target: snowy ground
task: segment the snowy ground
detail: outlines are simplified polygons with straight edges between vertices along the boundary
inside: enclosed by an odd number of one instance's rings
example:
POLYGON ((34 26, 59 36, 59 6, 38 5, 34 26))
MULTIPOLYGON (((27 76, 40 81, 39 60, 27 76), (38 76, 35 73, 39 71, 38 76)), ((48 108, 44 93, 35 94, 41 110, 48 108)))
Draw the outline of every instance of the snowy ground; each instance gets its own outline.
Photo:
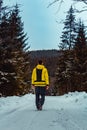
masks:
POLYGON ((15 97, 0 98, 0 130, 87 130, 87 94, 84 92, 80 93, 76 92, 74 93, 70 93, 66 95, 62 96, 52 97, 50 96, 46 97, 46 100, 42 111, 37 111, 34 102, 35 98, 34 95, 30 94, 26 95, 22 97, 18 97, 14 96, 15 97))

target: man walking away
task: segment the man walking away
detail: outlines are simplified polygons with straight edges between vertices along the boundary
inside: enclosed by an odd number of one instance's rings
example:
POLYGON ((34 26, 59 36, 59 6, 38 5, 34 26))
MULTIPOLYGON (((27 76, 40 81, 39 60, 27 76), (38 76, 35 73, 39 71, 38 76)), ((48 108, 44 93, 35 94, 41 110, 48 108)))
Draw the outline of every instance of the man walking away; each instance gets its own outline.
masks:
POLYGON ((45 99, 45 93, 47 88, 48 90, 49 86, 49 78, 47 69, 43 64, 42 60, 39 60, 38 63, 38 65, 33 69, 32 74, 32 82, 31 80, 32 84, 31 82, 33 90, 35 87, 35 91, 36 103, 37 110, 42 110, 42 106, 43 106, 45 99))

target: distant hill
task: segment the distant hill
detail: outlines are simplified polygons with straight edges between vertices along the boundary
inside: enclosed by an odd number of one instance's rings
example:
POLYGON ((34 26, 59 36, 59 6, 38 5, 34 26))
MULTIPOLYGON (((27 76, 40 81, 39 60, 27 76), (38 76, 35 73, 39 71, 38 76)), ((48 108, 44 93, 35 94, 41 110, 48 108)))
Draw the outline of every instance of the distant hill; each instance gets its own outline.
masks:
POLYGON ((30 54, 31 58, 37 58, 38 57, 39 58, 44 57, 48 58, 51 57, 55 57, 60 56, 60 52, 57 50, 53 50, 55 49, 51 50, 43 50, 31 51, 30 54))

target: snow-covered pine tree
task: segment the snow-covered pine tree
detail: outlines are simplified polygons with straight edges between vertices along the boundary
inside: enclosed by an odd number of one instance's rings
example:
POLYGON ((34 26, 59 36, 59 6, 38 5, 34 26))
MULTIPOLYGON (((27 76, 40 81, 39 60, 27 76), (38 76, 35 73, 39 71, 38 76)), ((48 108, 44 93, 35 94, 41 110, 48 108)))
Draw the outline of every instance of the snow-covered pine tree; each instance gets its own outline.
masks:
POLYGON ((66 88, 65 83, 66 85, 65 81, 66 83, 65 78, 65 69, 66 71, 64 59, 64 54, 62 51, 62 54, 59 59, 58 62, 57 67, 58 65, 56 72, 55 71, 55 76, 56 80, 55 81, 55 85, 53 91, 54 94, 57 95, 61 95, 65 93, 66 93, 66 88))
POLYGON ((29 92, 29 89, 30 85, 29 87, 30 83, 29 85, 30 75, 30 66, 29 61, 30 63, 29 54, 28 52, 29 48, 25 46, 27 46, 26 40, 27 42, 26 34, 24 33, 23 26, 23 22, 21 21, 21 17, 19 15, 19 8, 17 4, 16 4, 10 15, 9 20, 9 31, 10 29, 9 33, 11 34, 9 34, 11 39, 11 43, 13 47, 13 52, 12 50, 13 56, 13 63, 15 67, 16 73, 15 79, 17 82, 18 86, 15 87, 17 87, 16 92, 16 93, 20 94, 24 94, 29 92))
POLYGON ((61 42, 59 46, 61 50, 62 49, 63 50, 62 53, 63 55, 61 56, 59 61, 58 62, 58 67, 56 73, 56 88, 59 94, 63 94, 68 92, 70 91, 74 91, 74 86, 71 84, 74 84, 73 80, 74 70, 73 72, 74 68, 74 55, 73 48, 75 41, 76 34, 76 30, 77 24, 75 19, 74 10, 72 6, 71 6, 66 17, 66 19, 64 23, 64 26, 61 38, 61 42))
POLYGON ((27 37, 26 39, 26 34, 24 34, 23 27, 23 22, 21 21, 21 17, 19 15, 19 9, 17 4, 11 12, 10 10, 10 15, 5 15, 5 12, 1 19, 0 28, 0 59, 1 57, 0 64, 0 92, 1 94, 6 96, 9 95, 18 95, 28 93, 29 89, 29 82, 30 76, 29 78, 30 71, 29 58, 29 54, 27 49, 26 48, 26 43, 27 37))
POLYGON ((61 42, 59 44, 59 48, 63 50, 67 49, 70 50, 73 48, 75 38, 76 34, 75 32, 76 30, 76 22, 74 12, 73 6, 72 8, 72 5, 67 13, 66 18, 64 24, 64 26, 61 38, 61 42))
POLYGON ((75 73, 76 80, 76 83, 78 87, 79 92, 80 91, 85 91, 83 90, 87 91, 87 38, 84 23, 83 25, 83 21, 82 23, 80 19, 78 29, 78 33, 77 37, 75 41, 75 47, 74 45, 75 53, 75 65, 76 63, 75 68, 76 72, 75 70, 76 75, 75 73))
POLYGON ((9 50, 9 40, 10 42, 9 33, 9 28, 8 15, 8 11, 7 13, 6 8, 2 7, 2 3, 3 3, 1 0, 1 4, 0 17, 0 93, 3 95, 12 95, 10 94, 12 90, 13 92, 14 90, 14 84, 16 84, 14 81, 13 77, 14 76, 10 75, 14 73, 14 68, 10 62, 11 52, 9 50))
POLYGON ((74 84, 74 51, 72 50, 64 50, 63 52, 62 50, 62 55, 60 57, 58 61, 58 65, 57 63, 58 66, 55 74, 56 78, 55 87, 54 86, 54 91, 56 91, 56 93, 60 95, 63 94, 73 91, 75 91, 74 84))
POLYGON ((58 62, 58 67, 56 73, 56 86, 55 88, 57 93, 62 94, 66 93, 70 91, 87 91, 87 40, 85 28, 84 24, 83 24, 80 19, 77 30, 77 38, 75 40, 75 44, 72 50, 66 50, 62 51, 63 55, 61 56, 59 61, 58 62))

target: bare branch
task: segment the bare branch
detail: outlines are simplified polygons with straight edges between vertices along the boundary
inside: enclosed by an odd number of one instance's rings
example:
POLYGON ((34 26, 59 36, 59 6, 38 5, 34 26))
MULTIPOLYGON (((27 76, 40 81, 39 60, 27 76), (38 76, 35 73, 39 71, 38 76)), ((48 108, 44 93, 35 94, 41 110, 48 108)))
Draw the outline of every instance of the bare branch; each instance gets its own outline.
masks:
POLYGON ((59 4, 57 12, 59 12, 60 9, 62 4, 62 3, 65 1, 61 0, 59 4))
POLYGON ((59 2, 58 9, 56 13, 59 12, 60 9, 62 4, 64 1, 65 0, 54 0, 53 2, 49 4, 47 8, 48 8, 57 2, 59 2))
POLYGON ((59 1, 60 0, 54 0, 53 2, 49 3, 50 4, 46 7, 48 8, 55 3, 59 1))

